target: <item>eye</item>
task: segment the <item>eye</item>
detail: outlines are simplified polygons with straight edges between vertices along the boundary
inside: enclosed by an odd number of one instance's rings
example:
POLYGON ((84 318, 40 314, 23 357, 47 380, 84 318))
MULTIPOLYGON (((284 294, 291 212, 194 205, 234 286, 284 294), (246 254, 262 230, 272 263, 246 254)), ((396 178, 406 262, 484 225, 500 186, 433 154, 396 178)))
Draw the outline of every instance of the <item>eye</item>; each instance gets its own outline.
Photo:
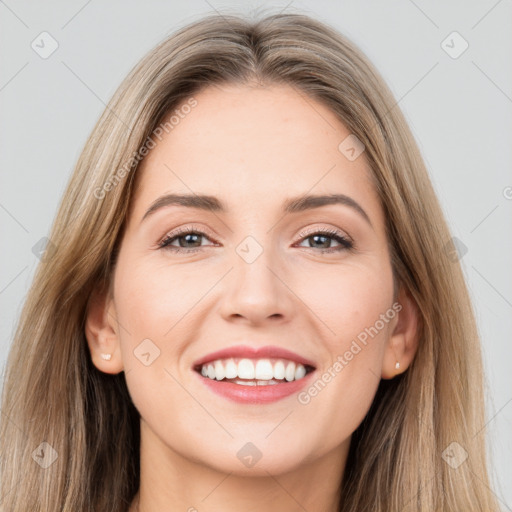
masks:
POLYGON ((316 244, 320 244, 319 252, 324 253, 329 253, 340 252, 346 250, 350 250, 354 248, 354 243, 339 231, 335 230, 313 230, 305 233, 301 233, 302 238, 301 240, 316 244), (336 247, 330 247, 332 242, 328 239, 335 240, 339 245, 336 247))
MULTIPOLYGON (((200 251, 205 246, 201 244, 202 239, 206 239, 210 240, 209 235, 203 231, 192 226, 188 226, 170 233, 158 244, 159 248, 171 251, 175 253, 186 253, 190 254, 200 251)), ((334 253, 355 248, 353 242, 339 231, 335 230, 311 230, 300 234, 302 242, 307 241, 313 244, 320 244, 309 248, 316 249, 321 253, 334 253), (339 246, 331 247, 333 239, 339 246)), ((214 243, 212 246, 218 245, 214 243)))
POLYGON ((159 248, 163 248, 178 253, 182 252, 193 253, 201 250, 201 238, 208 238, 208 234, 191 226, 187 226, 187 227, 179 229, 174 232, 168 234, 159 244, 159 248), (173 245, 176 240, 180 246, 173 245))

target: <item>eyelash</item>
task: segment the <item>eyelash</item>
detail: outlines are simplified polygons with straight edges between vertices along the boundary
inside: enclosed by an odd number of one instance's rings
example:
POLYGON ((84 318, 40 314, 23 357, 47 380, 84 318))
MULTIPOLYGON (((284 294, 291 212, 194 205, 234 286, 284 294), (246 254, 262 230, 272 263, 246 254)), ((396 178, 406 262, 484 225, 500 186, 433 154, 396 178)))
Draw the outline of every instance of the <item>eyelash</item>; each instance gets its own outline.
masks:
MULTIPOLYGON (((351 240, 341 235, 339 231, 326 229, 327 230, 312 230, 300 233, 300 242, 315 235, 319 235, 334 239, 340 246, 333 248, 319 250, 320 254, 340 252, 346 250, 350 251, 354 249, 354 245, 351 240)), ((187 226, 189 227, 179 229, 176 231, 168 234, 158 245, 160 249, 165 249, 177 253, 186 253, 191 254, 199 251, 203 249, 202 246, 190 249, 171 246, 170 243, 179 238, 188 234, 195 234, 209 238, 208 234, 199 229, 197 229, 192 226, 187 226)))

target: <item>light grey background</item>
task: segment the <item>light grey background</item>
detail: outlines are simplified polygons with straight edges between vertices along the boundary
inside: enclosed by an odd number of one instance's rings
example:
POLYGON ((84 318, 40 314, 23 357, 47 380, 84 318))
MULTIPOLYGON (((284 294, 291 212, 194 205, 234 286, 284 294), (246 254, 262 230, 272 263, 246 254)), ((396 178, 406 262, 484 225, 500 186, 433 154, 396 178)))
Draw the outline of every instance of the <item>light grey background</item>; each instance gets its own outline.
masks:
POLYGON ((416 137, 453 233, 468 249, 461 260, 472 295, 482 338, 488 385, 488 421, 479 435, 487 435, 495 478, 495 490, 505 510, 512 510, 512 387, 511 383, 512 277, 512 6, 510 0, 430 2, 417 0, 351 1, 236 2, 195 0, 185 2, 72 0, 35 3, 12 0, 0 1, 0 105, 2 116, 0 131, 0 219, 2 246, 0 257, 0 362, 3 369, 16 322, 38 261, 31 248, 47 235, 65 186, 86 139, 107 102, 129 70, 153 46, 177 28, 215 10, 222 13, 279 12, 306 12, 334 26, 354 41, 375 64, 391 88, 416 137), (58 49, 44 60, 30 45, 39 44, 43 30, 58 42, 58 49), (470 46, 459 57, 453 58, 463 47, 465 39, 470 46), (456 30, 463 39, 451 35, 456 30))

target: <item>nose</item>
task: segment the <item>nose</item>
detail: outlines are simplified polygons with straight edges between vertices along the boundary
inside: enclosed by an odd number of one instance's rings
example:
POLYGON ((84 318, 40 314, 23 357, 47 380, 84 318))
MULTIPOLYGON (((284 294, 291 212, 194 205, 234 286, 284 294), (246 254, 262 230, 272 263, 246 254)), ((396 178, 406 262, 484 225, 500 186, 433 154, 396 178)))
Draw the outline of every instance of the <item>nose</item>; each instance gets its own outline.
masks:
POLYGON ((297 309, 296 298, 290 286, 290 271, 286 272, 285 266, 275 253, 276 252, 265 248, 262 253, 253 261, 247 260, 235 252, 231 272, 226 276, 220 301, 220 311, 223 318, 231 322, 235 321, 257 326, 267 323, 287 323, 291 321, 297 309))

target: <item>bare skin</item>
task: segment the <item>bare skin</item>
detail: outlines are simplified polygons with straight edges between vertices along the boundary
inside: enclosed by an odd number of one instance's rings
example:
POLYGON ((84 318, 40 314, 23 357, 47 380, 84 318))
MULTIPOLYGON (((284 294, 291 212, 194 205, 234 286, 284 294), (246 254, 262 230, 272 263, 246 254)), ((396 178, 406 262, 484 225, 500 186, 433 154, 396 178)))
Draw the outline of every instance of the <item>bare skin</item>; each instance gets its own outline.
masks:
POLYGON ((416 351, 417 312, 409 295, 401 288, 395 302, 390 258, 385 231, 385 220, 364 154, 351 162, 337 147, 350 133, 328 108, 286 86, 225 86, 208 88, 195 95, 197 106, 152 149, 143 163, 116 266, 112 294, 96 293, 87 317, 86 333, 93 362, 101 371, 114 374, 124 371, 131 398, 141 415, 141 478, 139 491, 129 511, 298 511, 336 512, 341 498, 339 493, 351 437, 369 409, 381 378, 391 378, 407 369, 416 351), (257 346, 272 345, 289 349, 315 362, 316 381, 327 372, 333 377, 315 396, 301 402, 296 394, 268 404, 239 404, 210 392, 192 368, 194 361, 208 353, 241 343, 257 346), (142 218, 157 198, 170 193, 215 196, 227 205, 224 213, 172 205, 163 207, 142 218), (369 219, 347 204, 333 204, 298 212, 283 213, 282 204, 286 199, 305 195, 344 194, 359 204, 369 219), (391 310, 394 314, 338 372, 333 365, 350 350, 357 336, 391 310), (147 338, 161 353, 146 367, 133 352, 147 338), (250 235, 263 250, 250 264, 235 249, 250 235), (262 457, 251 468, 243 464, 236 453, 249 442, 256 446, 262 457), (172 238, 177 228, 192 226, 196 236, 172 238), (330 235, 313 235, 330 230, 354 244, 351 250, 330 235), (168 235, 178 253, 158 245, 168 235), (101 358, 100 353, 113 353, 110 361, 101 358))

